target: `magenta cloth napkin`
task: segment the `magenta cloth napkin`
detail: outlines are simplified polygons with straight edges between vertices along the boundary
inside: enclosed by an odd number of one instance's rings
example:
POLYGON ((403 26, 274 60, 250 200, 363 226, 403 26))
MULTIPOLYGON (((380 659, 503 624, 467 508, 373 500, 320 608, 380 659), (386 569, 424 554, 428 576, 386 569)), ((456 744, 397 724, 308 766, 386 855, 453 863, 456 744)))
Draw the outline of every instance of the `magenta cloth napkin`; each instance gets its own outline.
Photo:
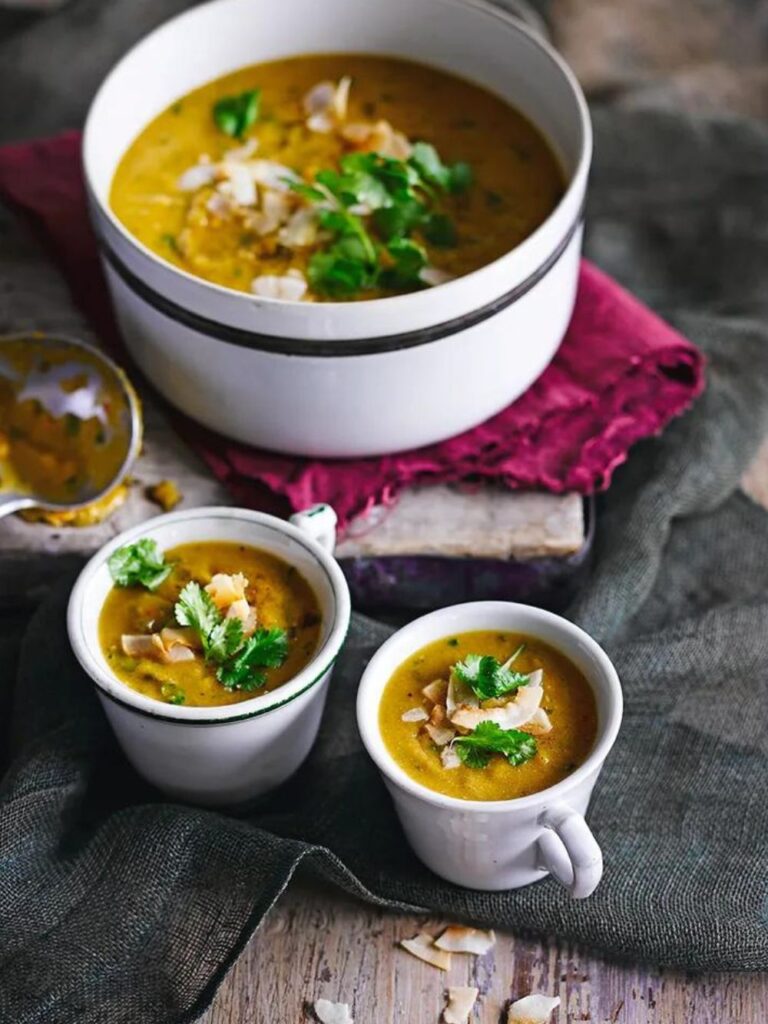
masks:
MULTIPOLYGON (((696 347, 586 260, 581 268, 576 308, 566 336, 552 363, 524 395, 489 421, 448 441, 408 452, 382 457, 347 460, 304 459, 279 455, 230 441, 174 414, 177 429, 239 501, 259 508, 269 503, 264 492, 282 497, 293 510, 322 500, 335 506, 342 525, 376 504, 391 502, 402 488, 420 484, 492 480, 511 488, 588 493, 608 487, 614 468, 624 461, 632 443, 660 431, 671 418, 680 414, 703 388, 703 357, 696 347)), ((127 359, 115 327, 86 210, 78 132, 0 148, 0 196, 26 216, 63 270, 75 299, 105 343, 124 363, 127 359)))

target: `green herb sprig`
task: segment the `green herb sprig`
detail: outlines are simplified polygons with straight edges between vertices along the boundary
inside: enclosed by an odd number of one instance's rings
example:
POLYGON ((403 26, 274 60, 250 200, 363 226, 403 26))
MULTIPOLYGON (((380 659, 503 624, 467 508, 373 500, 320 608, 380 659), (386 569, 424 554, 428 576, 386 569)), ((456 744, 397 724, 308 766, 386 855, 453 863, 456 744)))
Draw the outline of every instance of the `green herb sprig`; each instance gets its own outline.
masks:
POLYGON ((454 749, 464 765, 474 768, 483 768, 487 766, 494 752, 503 755, 511 765, 516 766, 524 763, 534 757, 537 751, 537 742, 534 736, 524 731, 513 729, 505 730, 492 721, 482 721, 469 735, 458 737, 453 741, 454 749))
POLYGON ((213 106, 213 119, 220 130, 225 134, 233 138, 242 139, 245 133, 255 122, 259 115, 261 95, 261 89, 251 89, 236 95, 223 97, 213 106))
POLYGON ((495 699, 515 691, 530 682, 530 675, 514 671, 510 666, 523 650, 522 644, 505 663, 501 664, 494 656, 486 655, 468 654, 464 660, 455 664, 452 671, 461 682, 470 687, 478 698, 482 700, 495 699))
POLYGON ((120 587, 141 586, 154 591, 171 573, 172 567, 166 563, 163 555, 159 550, 155 541, 148 538, 143 538, 133 544, 121 546, 108 558, 108 567, 114 583, 120 587))
POLYGON ((288 653, 288 638, 285 630, 277 628, 259 628, 248 638, 244 638, 240 618, 224 618, 208 593, 194 580, 185 585, 178 598, 174 611, 177 622, 194 630, 199 636, 206 660, 218 663, 217 678, 227 690, 251 691, 265 686, 266 676, 258 669, 278 667, 285 661, 288 653))

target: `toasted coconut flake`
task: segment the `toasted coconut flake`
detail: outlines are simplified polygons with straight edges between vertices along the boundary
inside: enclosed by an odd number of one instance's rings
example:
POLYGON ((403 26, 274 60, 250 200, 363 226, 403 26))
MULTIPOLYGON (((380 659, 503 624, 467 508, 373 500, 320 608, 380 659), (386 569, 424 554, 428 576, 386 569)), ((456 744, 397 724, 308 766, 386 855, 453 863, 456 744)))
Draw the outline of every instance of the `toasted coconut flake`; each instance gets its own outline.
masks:
POLYGON ((447 283, 454 279, 454 275, 435 267, 427 266, 422 269, 419 273, 419 279, 425 284, 432 287, 447 283))
POLYGON ((231 196, 236 204, 242 206, 255 206, 258 195, 254 178, 247 164, 238 162, 224 161, 219 167, 218 176, 223 178, 217 186, 218 191, 227 196, 231 196))
POLYGON ((425 721, 429 718, 427 712, 422 707, 415 707, 404 712, 401 716, 401 720, 405 722, 416 722, 425 721))
POLYGON ((543 735, 552 731, 552 724, 548 714, 543 708, 539 707, 531 718, 526 724, 526 730, 535 735, 543 735))
POLYGON ((232 574, 216 573, 204 589, 209 594, 217 608, 223 610, 227 608, 234 602, 245 598, 245 589, 248 585, 248 579, 241 573, 232 574))
POLYGON ((461 761, 453 746, 445 746, 441 752, 441 761, 444 769, 451 770, 461 766, 461 761))
POLYGON ((414 956, 446 972, 450 967, 451 957, 450 953, 437 949, 434 945, 432 937, 428 933, 420 932, 414 938, 399 941, 401 946, 414 956))
POLYGON ((303 106, 307 119, 307 127, 312 131, 324 134, 332 132, 339 124, 345 120, 347 113, 349 93, 351 85, 351 78, 345 76, 337 83, 326 81, 321 82, 314 86, 305 96, 303 100, 303 106))
POLYGON ((225 152, 224 157, 224 161, 237 162, 247 161, 256 151, 258 147, 258 139, 252 138, 246 141, 242 146, 236 147, 225 152))
POLYGON ((304 248, 314 244, 318 234, 318 225, 316 213, 313 209, 304 207, 295 211, 279 233, 280 242, 290 248, 304 248))
POLYGON ((453 674, 452 674, 448 684, 446 698, 446 708, 448 716, 452 721, 454 715, 459 708, 478 708, 480 702, 470 687, 465 684, 453 674))
POLYGON ((260 210, 254 212, 249 215, 246 222, 247 227, 254 230, 261 236, 269 234, 277 230, 289 217, 291 209, 291 203, 287 194, 272 188, 262 187, 262 198, 260 210))
POLYGON ((443 1013, 443 1021, 447 1024, 467 1024, 479 992, 476 987, 457 986, 448 988, 448 1000, 443 1013))
POLYGON ((348 1004, 332 1002, 326 999, 317 999, 313 1005, 314 1012, 321 1024, 354 1024, 349 1008, 348 1004))
POLYGON ((342 137, 354 147, 367 152, 376 152, 383 156, 405 161, 410 157, 412 149, 410 142, 404 134, 395 130, 387 120, 380 120, 374 124, 355 123, 343 126, 340 130, 342 137))
POLYGON ((507 1024, 548 1024, 553 1011, 559 1007, 560 1003, 559 997, 551 997, 537 993, 533 993, 514 1002, 509 1008, 507 1024))
POLYGON ((159 634, 143 634, 141 635, 122 635, 121 644, 123 652, 129 657, 146 658, 166 663, 168 659, 167 651, 159 634))
POLYGON ((428 723, 423 727, 437 747, 443 747, 450 743, 456 736, 456 732, 452 729, 428 723))
POLYGON ((289 273, 283 276, 261 275, 253 279, 251 283, 251 289, 254 294, 264 297, 286 301, 300 301, 307 292, 307 282, 289 273))
POLYGON ((194 650, 202 649, 200 639, 196 631, 190 628, 182 628, 166 627, 161 630, 160 635, 161 640, 166 650, 170 651, 174 646, 182 646, 194 650))
POLYGON ((185 646, 175 645, 167 651, 166 659, 168 663, 176 663, 187 662, 195 660, 195 655, 192 650, 185 646))
POLYGON ((258 159, 247 163, 246 165, 254 181, 260 186, 282 192, 290 191, 290 183, 300 181, 300 177, 290 168, 277 162, 264 159, 258 159))
POLYGON ((484 955, 495 945, 496 938, 493 930, 485 931, 469 927, 453 925, 447 927, 435 941, 435 945, 439 948, 451 952, 484 955))
POLYGON ((224 194, 219 191, 215 191, 209 198, 206 203, 206 209, 211 213, 217 216, 224 218, 228 217, 233 212, 233 206, 232 197, 224 194))
POLYGON ((529 683, 517 690, 515 699, 500 707, 492 708, 479 708, 458 707, 454 713, 448 715, 452 724, 461 728, 472 730, 483 721, 490 721, 505 729, 514 729, 526 724, 534 716, 543 698, 543 687, 533 686, 529 683))
POLYGON ((209 163, 201 163, 190 168, 181 175, 177 182, 177 188, 182 191, 189 192, 195 191, 213 182, 216 176, 216 165, 209 163))
POLYGON ((437 679, 422 688, 422 694, 430 701, 435 704, 445 704, 446 696, 448 686, 447 681, 443 679, 437 679))

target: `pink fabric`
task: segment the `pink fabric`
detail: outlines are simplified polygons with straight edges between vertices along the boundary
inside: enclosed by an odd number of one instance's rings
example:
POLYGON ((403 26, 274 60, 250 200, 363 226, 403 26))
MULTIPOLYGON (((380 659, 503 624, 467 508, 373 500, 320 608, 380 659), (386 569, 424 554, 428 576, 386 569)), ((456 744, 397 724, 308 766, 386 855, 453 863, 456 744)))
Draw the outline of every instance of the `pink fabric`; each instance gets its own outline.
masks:
MULTIPOLYGON (((575 313, 563 344, 549 367, 523 396, 491 420, 453 439, 414 451, 383 457, 349 460, 312 460, 281 456, 226 440, 175 414, 177 428, 240 502, 260 507, 270 503, 266 492, 282 497, 293 510, 321 500, 333 504, 343 524, 376 503, 392 501, 403 487, 417 484, 493 480, 509 487, 587 493, 608 487, 613 472, 635 441, 660 431, 670 419, 684 411, 703 387, 703 357, 692 344, 586 260, 582 265, 575 313)), ((27 216, 64 271, 76 301, 107 345, 126 361, 113 320, 86 211, 81 169, 79 133, 68 133, 58 137, 0 148, 0 195, 27 216)))

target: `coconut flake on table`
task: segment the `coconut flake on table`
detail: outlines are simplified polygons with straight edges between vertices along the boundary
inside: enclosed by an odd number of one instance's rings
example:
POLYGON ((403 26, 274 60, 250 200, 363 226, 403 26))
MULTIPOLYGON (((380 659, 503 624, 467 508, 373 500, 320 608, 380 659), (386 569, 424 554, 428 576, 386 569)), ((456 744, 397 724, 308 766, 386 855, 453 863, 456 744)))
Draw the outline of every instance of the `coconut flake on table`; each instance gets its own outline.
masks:
POLYGON ((404 712, 401 716, 401 720, 404 722, 417 722, 426 721, 429 717, 426 711, 423 708, 415 707, 404 712))
POLYGON ((535 992, 512 1003, 508 1011, 507 1024, 548 1024, 553 1011, 559 1007, 560 1003, 559 997, 550 997, 535 992))
POLYGON ((496 938, 493 930, 486 931, 470 927, 457 925, 451 925, 446 928, 434 942, 435 946, 448 952, 465 953, 476 955, 485 955, 495 944, 496 938))
POLYGON ((321 1024, 354 1024, 349 1008, 348 1004, 335 1002, 325 999, 319 999, 314 1002, 313 1006, 314 1012, 321 1024))
POLYGON ((305 295, 307 291, 307 282, 299 271, 290 270, 284 275, 261 275, 254 278, 251 283, 251 291, 257 296, 285 301, 300 301, 305 295))
POLYGON ((444 1024, 467 1024, 470 1015, 479 993, 478 988, 467 986, 448 987, 448 1000, 443 1015, 444 1024))
POLYGON ((437 949, 434 945, 432 937, 428 933, 420 932, 413 939, 400 940, 400 945, 412 955, 433 966, 446 971, 450 968, 451 958, 450 953, 437 949))

